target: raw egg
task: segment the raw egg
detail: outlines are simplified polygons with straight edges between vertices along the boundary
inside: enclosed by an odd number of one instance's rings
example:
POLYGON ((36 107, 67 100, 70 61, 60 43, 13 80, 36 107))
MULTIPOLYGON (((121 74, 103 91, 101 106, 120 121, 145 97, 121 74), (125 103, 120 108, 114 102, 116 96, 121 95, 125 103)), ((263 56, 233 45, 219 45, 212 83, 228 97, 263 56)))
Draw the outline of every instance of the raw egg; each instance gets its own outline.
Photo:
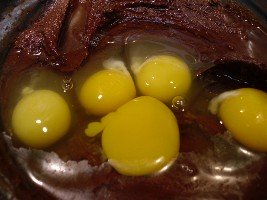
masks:
POLYGON ((116 110, 120 106, 125 103, 134 98, 136 94, 135 86, 132 79, 130 75, 121 71, 112 69, 106 69, 95 73, 86 80, 82 86, 79 94, 79 98, 82 105, 86 110, 89 114, 98 115, 104 115, 110 112, 116 110))
POLYGON ((171 110, 164 104, 155 98, 147 96, 141 96, 130 101, 118 108, 116 112, 113 112, 102 118, 101 122, 97 122, 89 123, 88 128, 85 132, 89 136, 93 136, 97 133, 103 130, 102 137, 102 145, 104 152, 107 157, 110 164, 121 174, 136 176, 149 174, 157 172, 161 170, 177 157, 179 148, 179 131, 177 121, 171 110))
POLYGON ((176 57, 169 55, 160 55, 158 56, 154 56, 145 61, 143 64, 136 69, 133 69, 137 85, 140 91, 144 95, 151 96, 156 98, 166 103, 170 103, 174 97, 178 96, 182 96, 186 94, 190 87, 191 83, 191 76, 190 71, 186 63, 182 60, 176 57))
POLYGON ((27 145, 31 147, 38 148, 45 148, 59 140, 63 136, 66 134, 70 126, 71 118, 70 110, 65 100, 57 93, 50 90, 40 90, 30 91, 29 89, 23 97, 16 105, 13 111, 12 118, 12 125, 13 131, 17 138, 22 142, 27 145))
POLYGON ((225 127, 230 131, 234 138, 242 144, 252 149, 263 152, 267 152, 267 93, 256 89, 250 88, 243 88, 223 93, 211 101, 210 109, 215 115, 217 112, 225 127))

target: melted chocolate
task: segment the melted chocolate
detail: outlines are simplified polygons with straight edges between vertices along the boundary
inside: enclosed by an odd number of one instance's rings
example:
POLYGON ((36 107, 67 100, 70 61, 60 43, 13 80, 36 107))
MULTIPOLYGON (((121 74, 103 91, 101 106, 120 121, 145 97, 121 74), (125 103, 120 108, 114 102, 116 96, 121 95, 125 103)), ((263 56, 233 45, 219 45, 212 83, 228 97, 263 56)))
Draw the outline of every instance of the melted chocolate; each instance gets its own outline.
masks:
POLYGON ((189 51, 198 53, 201 61, 216 64, 212 69, 200 68, 195 79, 196 83, 203 86, 196 91, 185 112, 177 113, 181 135, 181 154, 172 166, 164 173, 145 177, 127 177, 116 173, 95 151, 100 145, 97 137, 94 141, 84 142, 89 139, 84 136, 76 136, 50 150, 57 152, 60 158, 55 154, 36 150, 29 150, 14 147, 6 134, 1 140, 0 151, 0 169, 6 178, 0 185, 10 197, 33 199, 49 199, 53 198, 66 199, 89 199, 187 199, 266 199, 267 178, 266 174, 267 166, 266 154, 255 153, 243 148, 225 133, 225 129, 220 124, 216 118, 202 110, 207 107, 209 100, 221 90, 232 89, 242 86, 256 87, 266 91, 267 63, 266 48, 267 36, 265 30, 253 16, 250 12, 234 3, 226 3, 219 1, 195 0, 191 1, 183 0, 109 0, 95 0, 91 1, 77 0, 54 0, 41 17, 18 36, 4 63, 1 76, 1 101, 3 117, 6 113, 5 106, 14 81, 22 72, 35 66, 39 65, 63 72, 71 73, 81 66, 85 59, 106 48, 108 41, 118 35, 125 41, 129 35, 140 34, 160 35, 171 39, 189 51), (79 162, 69 161, 68 157, 79 162), (254 74, 252 78, 246 74, 254 74))

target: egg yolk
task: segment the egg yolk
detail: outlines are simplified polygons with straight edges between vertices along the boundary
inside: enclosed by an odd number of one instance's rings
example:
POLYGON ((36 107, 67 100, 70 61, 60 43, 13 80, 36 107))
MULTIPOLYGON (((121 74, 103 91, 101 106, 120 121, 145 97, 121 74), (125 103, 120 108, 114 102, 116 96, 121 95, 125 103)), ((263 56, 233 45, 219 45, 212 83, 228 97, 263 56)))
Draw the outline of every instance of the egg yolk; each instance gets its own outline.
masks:
POLYGON ((267 94, 262 91, 256 89, 248 88, 242 88, 234 91, 226 92, 215 98, 220 99, 221 98, 218 113, 225 127, 230 131, 234 138, 242 144, 254 150, 263 152, 267 152, 267 94))
POLYGON ((31 147, 38 148, 43 148, 48 146, 52 144, 58 140, 67 133, 70 125, 71 117, 70 111, 68 106, 65 100, 58 94, 52 91, 48 90, 37 90, 26 95, 18 102, 13 111, 12 118, 12 126, 14 133, 20 141, 27 145, 31 147))
POLYGON ((131 76, 120 71, 107 69, 109 70, 102 70, 96 73, 87 79, 81 88, 79 98, 82 105, 87 111, 88 113, 96 115, 104 115, 108 113, 117 109, 118 107, 127 102, 135 97, 136 93, 135 87, 131 76))
POLYGON ((141 96, 130 101, 122 106, 115 112, 109 114, 101 119, 101 123, 94 122, 89 124, 87 130, 85 131, 88 136, 93 136, 103 128, 102 139, 102 144, 104 152, 110 163, 120 174, 136 176, 150 174, 159 171, 170 163, 177 157, 179 148, 179 131, 177 121, 174 115, 167 106, 155 98, 147 96, 141 96))
POLYGON ((165 55, 157 56, 152 57, 144 62, 140 68, 140 70, 136 72, 136 79, 137 85, 142 94, 154 97, 166 103, 170 103, 174 97, 184 95, 188 91, 191 84, 191 76, 190 71, 186 63, 180 59, 173 56, 165 55))

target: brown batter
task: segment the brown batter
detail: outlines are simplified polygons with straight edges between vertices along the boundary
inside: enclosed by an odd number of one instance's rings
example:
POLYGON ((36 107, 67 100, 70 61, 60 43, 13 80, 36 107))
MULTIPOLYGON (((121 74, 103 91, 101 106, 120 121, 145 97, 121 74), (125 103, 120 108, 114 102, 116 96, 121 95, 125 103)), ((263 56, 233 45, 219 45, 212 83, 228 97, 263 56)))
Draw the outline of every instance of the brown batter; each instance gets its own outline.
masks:
MULTIPOLYGON (((233 83, 220 77, 222 71, 227 68, 232 74, 237 70, 240 77, 245 77, 245 81, 250 80, 249 86, 255 86, 266 90, 267 64, 267 36, 264 29, 251 13, 237 4, 211 0, 108 0, 54 0, 41 17, 18 36, 6 59, 1 76, 1 104, 6 106, 8 93, 12 87, 12 83, 21 72, 38 64, 47 67, 64 72, 71 72, 80 67, 83 61, 94 53, 103 50, 109 38, 119 35, 126 38, 132 34, 148 33, 154 35, 161 35, 172 39, 189 51, 198 52, 201 61, 217 64, 218 71, 211 70, 207 76, 211 79, 225 81, 225 85, 230 84, 229 88, 234 88, 233 83), (257 79, 247 77, 249 73, 257 79), (245 70, 241 71, 243 65, 245 70)), ((29 152, 11 147, 0 145, 0 171, 5 172, 5 176, 10 179, 9 183, 18 198, 37 199, 51 199, 50 192, 52 196, 69 199, 73 198, 112 199, 227 199, 266 199, 267 178, 266 174, 267 166, 266 154, 253 154, 251 158, 238 153, 240 148, 234 143, 225 141, 224 129, 213 117, 197 114, 198 107, 207 107, 205 100, 198 96, 187 112, 180 115, 179 124, 181 128, 181 155, 169 171, 161 175, 150 177, 126 177, 118 174, 105 163, 101 165, 98 155, 91 153, 76 158, 77 162, 87 158, 90 165, 97 166, 83 170, 83 164, 61 164, 62 169, 54 172, 44 166, 58 159, 52 156, 50 162, 44 161, 33 162, 29 152), (29 173, 19 171, 35 169, 32 173, 41 180, 46 177, 48 185, 33 183, 29 173), (12 156, 18 155, 16 162, 22 164, 19 169, 15 167, 6 153, 10 147, 12 156), (67 176, 66 170, 72 171, 75 167, 74 173, 67 176), (234 170, 230 172, 224 171, 227 166, 234 170), (68 196, 68 191, 72 191, 75 196, 68 196), (229 158, 229 151, 233 156, 229 158)), ((81 138, 76 138, 69 147, 82 145, 81 138)), ((204 95, 209 95, 209 91, 204 87, 200 92, 204 95)), ((204 79, 199 78, 199 83, 207 84, 204 79)), ((66 151, 56 150, 59 155, 66 151)), ((1 143, 5 143, 2 138, 1 143)), ((87 147, 81 146, 80 149, 87 147)))

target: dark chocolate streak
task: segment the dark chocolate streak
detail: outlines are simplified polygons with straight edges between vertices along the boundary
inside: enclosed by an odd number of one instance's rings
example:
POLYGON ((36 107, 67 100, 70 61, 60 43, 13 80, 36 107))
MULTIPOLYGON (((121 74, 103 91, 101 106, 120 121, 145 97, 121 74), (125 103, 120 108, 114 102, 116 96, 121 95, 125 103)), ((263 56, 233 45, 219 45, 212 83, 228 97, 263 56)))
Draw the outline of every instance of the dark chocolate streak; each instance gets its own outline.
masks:
MULTIPOLYGON (((211 0, 98 0, 54 0, 47 8, 37 21, 19 35, 9 53, 2 69, 0 82, 1 95, 0 99, 2 105, 6 105, 9 92, 12 88, 12 83, 20 73, 34 66, 39 65, 64 72, 72 72, 81 66, 84 60, 95 52, 104 49, 108 40, 116 35, 120 35, 126 38, 130 34, 148 33, 166 36, 177 41, 182 45, 199 52, 200 60, 204 62, 211 62, 220 65, 229 62, 234 63, 230 67, 235 67, 235 61, 251 64, 263 73, 267 73, 267 56, 261 52, 266 50, 267 37, 263 26, 254 18, 250 12, 235 3, 211 0)), ((175 199, 195 199, 199 198, 224 199, 240 199, 239 195, 234 193, 237 189, 228 186, 228 190, 232 192, 222 191, 219 195, 220 187, 226 190, 227 186, 215 185, 209 186, 211 192, 204 190, 209 183, 209 177, 200 178, 199 183, 187 182, 199 173, 195 165, 205 166, 205 160, 199 159, 199 163, 191 163, 198 159, 190 154, 184 154, 165 176, 133 178, 119 175, 106 166, 102 169, 96 170, 96 174, 88 173, 88 178, 81 173, 79 183, 69 181, 66 185, 75 189, 75 183, 88 190, 79 192, 80 198, 82 192, 90 198, 103 199, 175 199)), ((211 118, 191 116, 190 113, 179 122, 183 128, 182 132, 187 133, 182 136, 186 142, 180 145, 183 152, 200 151, 216 142, 209 139, 200 134, 194 134, 194 130, 210 133, 223 132, 222 128, 214 123, 211 118), (211 126, 205 127, 208 122, 211 126), (195 121, 194 127, 191 122, 195 121), (198 142, 196 147, 194 142, 198 142)), ((6 155, 0 155, 0 162, 6 164, 0 167, 2 171, 9 170, 6 176, 10 178, 13 185, 18 188, 16 192, 19 198, 32 199, 52 199, 49 195, 36 186, 26 185, 6 155), (31 187, 35 188, 31 192, 31 187)), ((254 168, 246 169, 248 173, 267 168, 265 164, 258 162, 254 168)), ((54 177, 50 177, 52 186, 62 186, 60 182, 54 182, 54 177)), ((251 191, 261 191, 264 186, 254 186, 251 191)), ((238 187, 248 188, 247 183, 243 184, 242 177, 238 187)), ((0 146, 1 152, 8 152, 7 147, 0 146)), ((32 161, 24 158, 22 153, 21 159, 26 163, 32 161)), ((214 153, 210 156, 216 160, 219 156, 214 153)), ((248 199, 253 199, 252 193, 248 193, 248 199)), ((266 186, 266 174, 262 182, 266 186)), ((258 193, 259 197, 267 197, 262 193, 258 193)), ((202 175, 209 174, 204 171, 202 175)), ((40 174, 48 172, 44 170, 40 174)), ((262 170, 259 174, 265 174, 262 170)))

